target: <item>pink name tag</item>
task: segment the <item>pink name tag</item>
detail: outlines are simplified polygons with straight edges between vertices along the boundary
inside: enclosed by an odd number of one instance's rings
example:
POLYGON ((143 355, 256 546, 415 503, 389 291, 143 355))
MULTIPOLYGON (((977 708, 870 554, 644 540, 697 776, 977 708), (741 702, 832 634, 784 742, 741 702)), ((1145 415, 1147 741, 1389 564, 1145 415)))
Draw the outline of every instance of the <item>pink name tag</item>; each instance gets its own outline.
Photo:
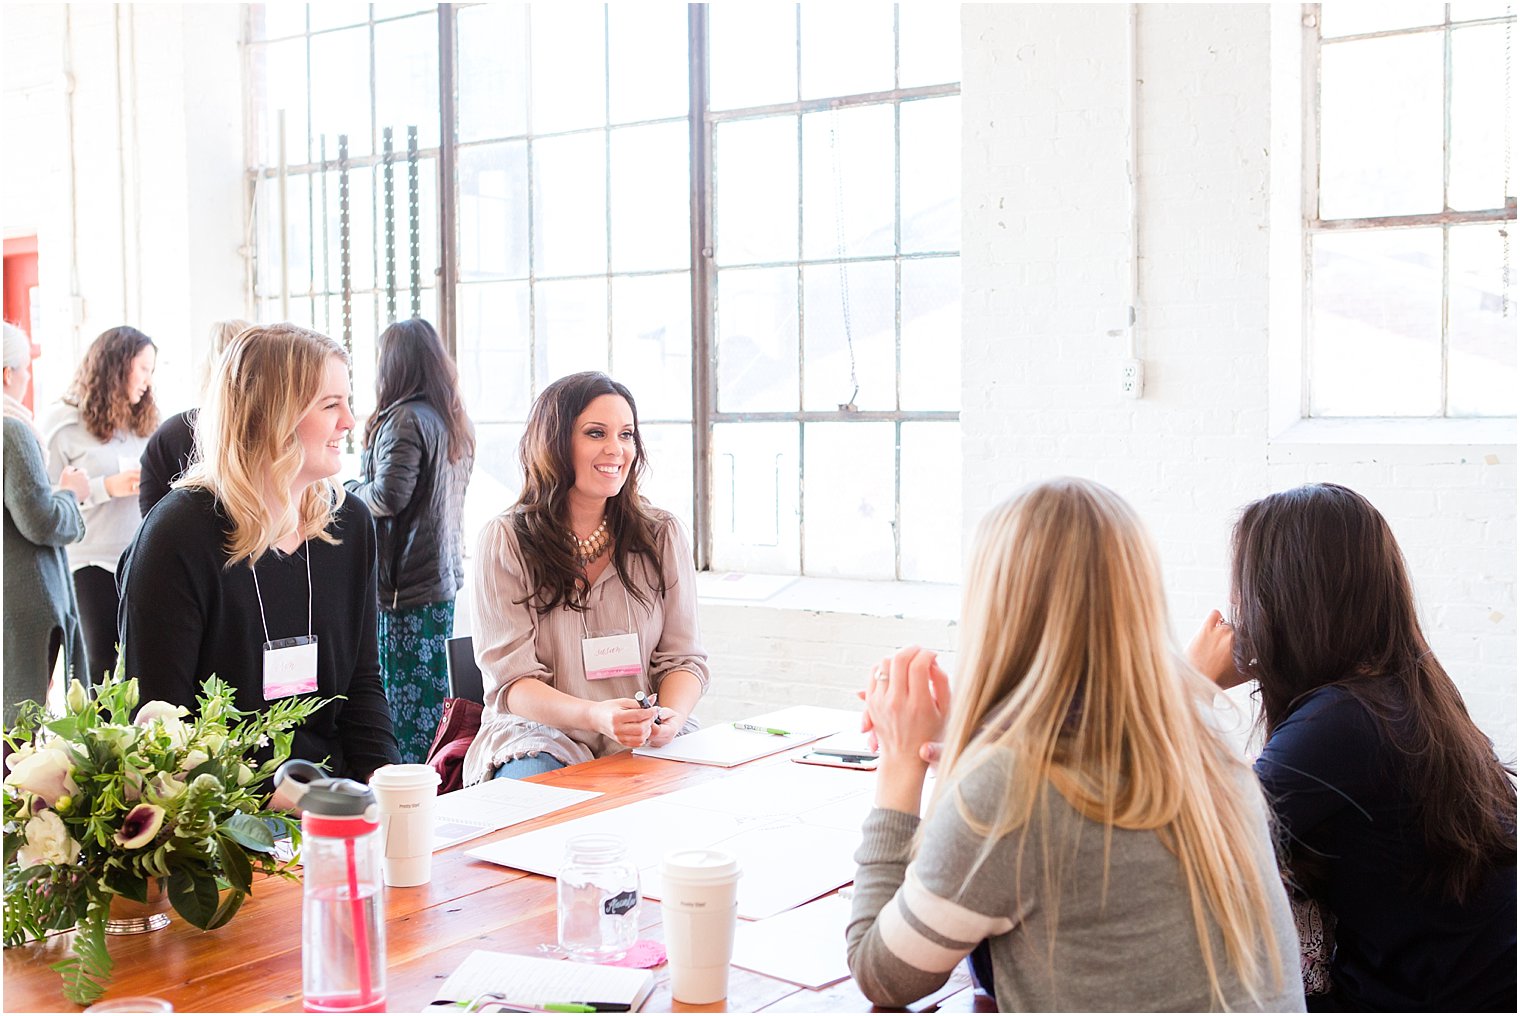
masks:
POLYGON ((263 694, 267 701, 316 691, 318 662, 317 637, 313 635, 277 640, 265 644, 263 652, 263 694))
POLYGON ((582 640, 583 660, 587 679, 592 681, 620 677, 639 676, 643 670, 637 633, 630 633, 593 638, 586 638, 582 640))

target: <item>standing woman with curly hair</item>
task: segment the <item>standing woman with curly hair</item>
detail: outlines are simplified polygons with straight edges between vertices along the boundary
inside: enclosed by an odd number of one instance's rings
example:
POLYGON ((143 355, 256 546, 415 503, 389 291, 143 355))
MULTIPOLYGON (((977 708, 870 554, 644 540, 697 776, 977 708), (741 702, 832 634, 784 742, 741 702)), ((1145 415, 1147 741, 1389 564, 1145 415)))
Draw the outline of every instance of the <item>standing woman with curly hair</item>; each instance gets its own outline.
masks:
POLYGON ((646 744, 660 746, 697 726, 690 714, 708 686, 706 655, 699 642, 694 563, 688 539, 673 516, 650 505, 637 492, 646 461, 633 396, 625 386, 597 371, 564 376, 544 389, 532 407, 520 447, 525 482, 516 504, 488 523, 480 537, 473 591, 475 655, 484 677, 485 705, 480 729, 464 761, 466 785, 497 777, 523 778, 646 744), (657 706, 647 707, 637 697, 657 694, 657 706))
POLYGON ((48 457, 48 472, 56 484, 67 466, 81 469, 89 476, 89 494, 81 506, 86 529, 84 539, 67 547, 85 641, 89 675, 94 679, 116 668, 118 594, 115 573, 119 557, 134 536, 140 519, 137 503, 141 453, 160 420, 152 389, 157 348, 147 334, 125 325, 103 332, 90 346, 67 393, 49 414, 43 428, 48 457))

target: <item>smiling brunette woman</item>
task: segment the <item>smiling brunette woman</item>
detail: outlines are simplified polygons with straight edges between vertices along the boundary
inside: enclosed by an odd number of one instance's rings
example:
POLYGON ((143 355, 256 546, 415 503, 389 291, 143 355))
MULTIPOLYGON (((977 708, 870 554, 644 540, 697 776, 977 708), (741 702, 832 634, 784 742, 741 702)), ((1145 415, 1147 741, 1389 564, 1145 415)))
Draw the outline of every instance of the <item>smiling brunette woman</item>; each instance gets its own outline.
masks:
POLYGON ((633 396, 625 386, 596 371, 561 377, 542 392, 531 409, 520 449, 525 481, 516 504, 486 525, 480 540, 473 591, 475 654, 485 679, 483 724, 465 759, 465 783, 474 784, 493 776, 521 778, 642 745, 660 746, 697 726, 690 714, 708 685, 707 657, 699 642, 694 566, 689 541, 672 515, 651 507, 637 492, 645 460, 633 396), (632 696, 658 694, 658 706, 646 709, 632 696))
POLYGON ((367 508, 329 479, 340 468, 339 443, 353 426, 346 354, 334 340, 291 324, 251 328, 236 338, 223 357, 197 425, 198 460, 146 519, 123 563, 121 631, 127 675, 139 678, 142 698, 192 707, 202 680, 214 673, 234 687, 238 709, 262 709, 273 700, 297 694, 345 696, 312 716, 295 733, 293 756, 323 763, 335 774, 365 781, 376 767, 400 759, 379 673, 374 524, 367 508))

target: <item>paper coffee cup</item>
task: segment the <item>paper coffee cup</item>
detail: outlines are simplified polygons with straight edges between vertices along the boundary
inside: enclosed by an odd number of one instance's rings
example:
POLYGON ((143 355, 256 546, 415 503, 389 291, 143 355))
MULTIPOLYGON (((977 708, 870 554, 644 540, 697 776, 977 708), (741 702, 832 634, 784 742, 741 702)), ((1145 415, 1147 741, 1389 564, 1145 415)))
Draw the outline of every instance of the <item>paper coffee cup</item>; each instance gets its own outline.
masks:
POLYGON ((383 866, 386 886, 407 887, 425 884, 430 881, 435 813, 439 775, 432 767, 424 764, 385 765, 375 771, 369 783, 380 809, 383 844, 383 866))
POLYGON ((706 847, 668 852, 660 867, 662 917, 671 975, 672 998, 687 1004, 712 1004, 726 997, 737 915, 737 887, 741 872, 739 863, 732 855, 706 847))

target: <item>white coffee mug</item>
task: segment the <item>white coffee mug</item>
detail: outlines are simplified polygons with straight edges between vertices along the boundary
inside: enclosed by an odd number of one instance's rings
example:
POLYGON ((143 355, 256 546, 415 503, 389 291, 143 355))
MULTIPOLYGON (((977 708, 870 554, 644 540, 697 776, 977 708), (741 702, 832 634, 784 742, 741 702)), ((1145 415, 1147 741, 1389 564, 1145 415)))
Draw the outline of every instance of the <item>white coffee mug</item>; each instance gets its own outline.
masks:
POLYGON ((386 886, 407 887, 425 884, 430 881, 437 793, 440 777, 432 767, 423 763, 380 766, 371 777, 370 784, 379 806, 382 827, 384 875, 386 886))
POLYGON ((737 916, 737 887, 741 872, 739 863, 732 855, 706 847, 668 852, 660 867, 661 904, 673 999, 687 1004, 710 1004, 726 998, 737 916))

